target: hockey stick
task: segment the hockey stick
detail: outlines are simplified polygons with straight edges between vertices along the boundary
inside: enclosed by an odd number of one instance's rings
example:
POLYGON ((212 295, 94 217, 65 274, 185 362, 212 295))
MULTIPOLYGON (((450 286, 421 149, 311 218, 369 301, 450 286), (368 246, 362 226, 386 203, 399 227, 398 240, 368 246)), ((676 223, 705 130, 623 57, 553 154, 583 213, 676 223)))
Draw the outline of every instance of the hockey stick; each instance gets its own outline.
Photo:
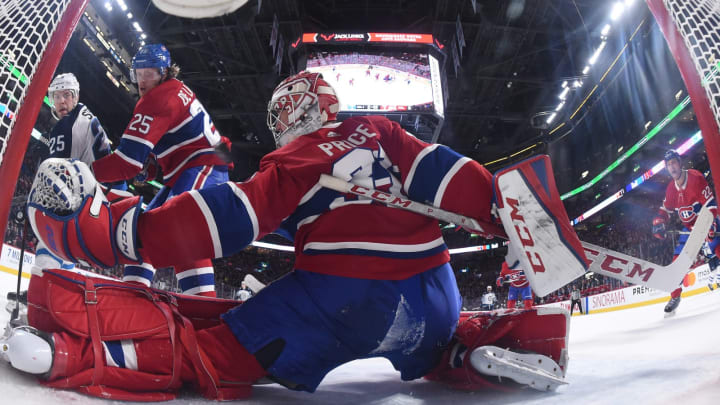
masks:
MULTIPOLYGON (((591 263, 588 270, 603 275, 630 283, 641 285, 664 291, 672 291, 677 287, 691 266, 701 247, 713 221, 712 214, 707 206, 703 206, 692 231, 679 256, 670 265, 662 266, 585 242, 581 242, 586 254, 591 263)), ((403 209, 464 227, 470 231, 507 239, 506 233, 498 225, 483 222, 461 215, 378 190, 363 187, 323 173, 318 181, 321 186, 340 192, 352 194, 378 201, 390 207, 403 209)))
POLYGON ((27 235, 28 225, 28 221, 27 217, 23 213, 23 211, 19 211, 17 220, 23 220, 23 225, 22 236, 20 252, 18 269, 18 273, 15 299, 16 303, 15 307, 11 313, 10 324, 13 324, 13 322, 19 322, 20 314, 20 303, 21 297, 20 292, 24 258, 26 244, 25 240, 27 235))

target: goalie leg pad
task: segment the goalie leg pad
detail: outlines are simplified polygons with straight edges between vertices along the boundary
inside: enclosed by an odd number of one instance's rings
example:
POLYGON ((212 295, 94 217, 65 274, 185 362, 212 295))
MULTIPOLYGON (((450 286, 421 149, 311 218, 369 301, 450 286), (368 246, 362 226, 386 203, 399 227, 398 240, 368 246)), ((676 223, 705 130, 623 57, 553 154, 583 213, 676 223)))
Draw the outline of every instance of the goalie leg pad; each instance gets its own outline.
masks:
POLYGON ((502 170, 494 175, 494 197, 497 210, 510 241, 507 261, 512 267, 518 259, 533 289, 538 295, 543 296, 563 286, 585 273, 588 263, 580 242, 570 223, 556 187, 549 159, 546 155, 531 158, 502 170))
POLYGON ((70 272, 55 270, 45 272, 43 277, 32 277, 28 295, 29 310, 28 319, 31 325, 42 331, 53 333, 56 350, 50 377, 45 384, 52 387, 77 389, 88 394, 126 400, 170 400, 183 381, 196 383, 202 395, 212 399, 231 399, 249 396, 252 382, 258 372, 253 359, 236 340, 226 341, 221 350, 196 333, 196 325, 187 317, 192 317, 202 324, 216 328, 223 326, 218 315, 238 303, 226 300, 203 299, 199 297, 183 298, 181 302, 173 295, 136 285, 85 276, 70 272), (247 365, 244 369, 256 372, 242 380, 220 380, 236 374, 219 372, 214 365, 230 351, 233 359, 242 358, 247 365), (182 309, 187 309, 188 316, 181 314, 182 309))
POLYGON ((472 351, 470 358, 471 365, 481 374, 503 378, 507 378, 540 391, 549 391, 568 383, 563 380, 560 366, 547 356, 529 353, 520 353, 493 346, 482 346, 472 351))
POLYGON ((563 308, 534 308, 529 310, 505 310, 489 312, 462 312, 453 342, 445 352, 440 364, 425 378, 445 383, 457 389, 470 390, 487 389, 508 390, 512 388, 501 384, 500 380, 478 372, 472 364, 472 356, 476 349, 488 345, 504 348, 513 352, 531 353, 547 357, 560 368, 559 374, 555 374, 558 379, 564 377, 568 361, 567 348, 570 316, 563 308))

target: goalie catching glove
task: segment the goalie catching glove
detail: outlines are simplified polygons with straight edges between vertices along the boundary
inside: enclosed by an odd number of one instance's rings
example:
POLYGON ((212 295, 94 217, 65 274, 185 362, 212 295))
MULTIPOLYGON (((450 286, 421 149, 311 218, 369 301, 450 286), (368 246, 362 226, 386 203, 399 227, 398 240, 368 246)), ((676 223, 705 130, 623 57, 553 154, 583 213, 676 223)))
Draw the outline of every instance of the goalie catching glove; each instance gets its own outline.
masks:
POLYGON ((28 217, 35 235, 55 254, 68 261, 105 268, 112 267, 118 264, 137 264, 143 262, 138 251, 136 235, 137 216, 141 211, 142 197, 127 198, 112 204, 109 203, 87 165, 79 160, 52 158, 44 161, 39 167, 28 198, 28 217))

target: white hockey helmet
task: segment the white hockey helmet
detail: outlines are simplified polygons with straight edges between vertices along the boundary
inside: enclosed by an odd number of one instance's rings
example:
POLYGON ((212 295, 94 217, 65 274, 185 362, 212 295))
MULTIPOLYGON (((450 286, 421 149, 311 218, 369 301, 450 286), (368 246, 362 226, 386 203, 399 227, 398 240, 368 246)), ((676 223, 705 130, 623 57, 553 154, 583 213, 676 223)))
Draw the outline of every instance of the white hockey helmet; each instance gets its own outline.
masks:
POLYGON ((325 81, 320 73, 304 71, 283 80, 274 90, 268 105, 267 125, 273 134, 277 147, 283 146, 300 136, 315 132, 325 123, 336 119, 339 108, 339 101, 334 89, 325 81))
POLYGON ((52 106, 52 112, 54 117, 59 118, 55 115, 55 111, 53 99, 53 93, 57 91, 67 90, 71 91, 74 97, 76 104, 80 96, 79 95, 80 86, 77 79, 73 73, 64 73, 56 76, 53 80, 48 88, 48 97, 50 102, 52 106))

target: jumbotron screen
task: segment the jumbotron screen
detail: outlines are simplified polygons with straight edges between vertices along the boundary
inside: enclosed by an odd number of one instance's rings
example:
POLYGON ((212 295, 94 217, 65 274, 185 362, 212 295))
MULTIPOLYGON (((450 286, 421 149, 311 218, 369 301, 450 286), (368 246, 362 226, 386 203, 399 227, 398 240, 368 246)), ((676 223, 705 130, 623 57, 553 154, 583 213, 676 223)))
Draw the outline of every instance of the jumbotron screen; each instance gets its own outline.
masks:
POLYGON ((330 83, 337 92, 341 105, 340 110, 350 112, 366 111, 379 112, 412 111, 423 111, 434 112, 442 116, 443 110, 440 77, 437 59, 426 53, 419 53, 392 51, 373 53, 322 51, 313 51, 308 54, 306 68, 310 71, 322 73, 324 78, 330 83))

